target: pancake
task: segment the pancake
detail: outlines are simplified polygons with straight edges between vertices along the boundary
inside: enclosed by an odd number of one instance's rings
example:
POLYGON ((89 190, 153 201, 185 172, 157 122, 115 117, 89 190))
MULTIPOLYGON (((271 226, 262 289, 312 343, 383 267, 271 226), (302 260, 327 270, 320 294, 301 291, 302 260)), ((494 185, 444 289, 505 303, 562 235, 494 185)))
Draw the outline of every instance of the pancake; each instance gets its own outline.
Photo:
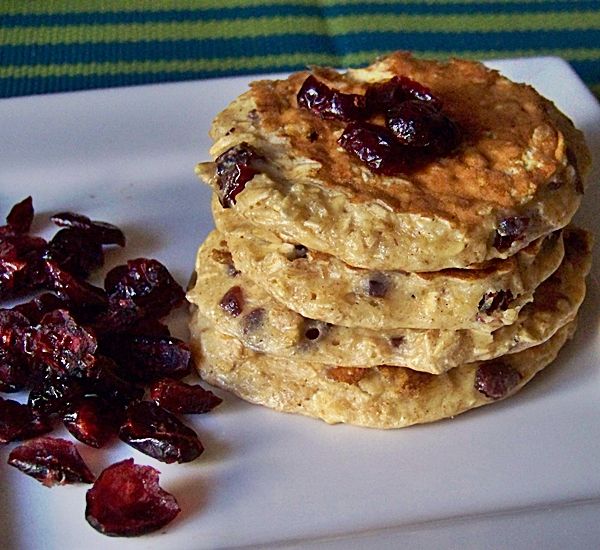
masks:
POLYGON ((491 330, 514 322, 521 307, 532 299, 534 289, 558 268, 564 253, 562 237, 556 233, 539 239, 506 260, 494 260, 466 269, 448 269, 436 272, 414 273, 384 270, 375 271, 352 267, 333 256, 283 242, 270 232, 250 233, 250 227, 236 216, 232 208, 214 214, 217 226, 225 236, 236 267, 287 307, 309 318, 344 326, 358 326, 371 329, 414 328, 455 330, 462 329, 491 330))
POLYGON ((407 367, 414 370, 438 374, 464 363, 492 358, 519 351, 546 341, 561 327, 573 320, 585 294, 585 278, 591 263, 591 242, 589 233, 570 227, 564 230, 566 249, 565 259, 557 271, 536 289, 533 301, 522 309, 515 323, 492 332, 467 330, 425 330, 401 328, 386 330, 371 330, 359 327, 350 328, 328 324, 304 317, 288 309, 237 269, 223 237, 216 231, 211 233, 199 250, 196 261, 196 282, 187 294, 193 306, 192 331, 200 332, 198 326, 208 320, 218 331, 236 338, 251 350, 303 362, 333 364, 357 367, 369 367, 383 364, 407 367), (219 305, 223 297, 235 285, 242 290, 243 304, 239 315, 233 316, 219 305))
POLYGON ((400 367, 375 367, 367 369, 345 368, 282 358, 250 351, 236 339, 219 333, 208 325, 196 324, 192 326, 192 347, 201 377, 209 383, 232 392, 245 400, 281 411, 301 414, 318 418, 330 423, 347 423, 374 428, 398 428, 454 416, 473 408, 489 404, 513 394, 524 386, 538 372, 554 360, 559 351, 575 329, 575 321, 562 328, 548 341, 538 346, 488 362, 478 362, 466 364, 439 375, 421 373, 400 367))
MULTIPOLYGON (((252 87, 217 116, 211 128, 213 160, 233 147, 248 144, 263 158, 257 173, 237 196, 232 208, 255 227, 274 231, 281 239, 339 257, 349 265, 377 270, 432 271, 453 267, 462 268, 494 258, 506 258, 538 238, 568 224, 579 205, 590 157, 582 135, 556 107, 528 86, 514 83, 476 62, 453 60, 445 63, 416 59, 405 53, 396 53, 375 62, 370 67, 339 73, 330 69, 313 68, 312 73, 322 82, 345 93, 364 94, 369 84, 384 82, 396 75, 407 76, 430 88, 441 101, 445 113, 457 123, 461 137, 455 150, 391 175, 375 173, 337 144, 346 123, 322 118, 297 106, 296 95, 310 72, 295 73, 285 80, 253 82, 252 87)), ((198 164, 197 173, 216 190, 220 190, 214 162, 198 164)))

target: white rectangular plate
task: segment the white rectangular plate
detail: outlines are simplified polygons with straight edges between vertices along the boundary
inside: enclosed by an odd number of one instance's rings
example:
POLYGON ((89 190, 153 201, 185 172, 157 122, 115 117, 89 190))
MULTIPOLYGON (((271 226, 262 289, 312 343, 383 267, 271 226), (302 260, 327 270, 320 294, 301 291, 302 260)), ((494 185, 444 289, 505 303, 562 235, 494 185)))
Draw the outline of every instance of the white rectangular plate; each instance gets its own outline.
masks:
MULTIPOLYGON (((596 261, 577 336, 560 355, 559 359, 518 395, 506 401, 438 423, 396 431, 378 431, 341 425, 331 427, 317 420, 278 413, 227 396, 225 403, 211 414, 187 419, 198 431, 207 451, 197 461, 184 465, 163 465, 117 441, 104 450, 80 449, 96 474, 115 460, 131 456, 162 471, 161 484, 177 497, 184 512, 160 533, 136 539, 113 539, 98 534, 84 520, 86 486, 46 488, 9 466, 0 466, 0 547, 32 549, 97 548, 214 548, 248 546, 396 547, 551 548, 592 546, 600 540, 600 404, 599 269, 596 261)), ((108 253, 109 267, 128 258, 144 256, 160 258, 184 286, 192 270, 196 248, 212 227, 208 192, 193 175, 195 162, 207 159, 207 131, 212 117, 247 86, 249 77, 0 100, 0 215, 4 216, 12 204, 31 193, 38 216, 34 230, 48 237, 52 230, 46 218, 56 211, 72 210, 122 226, 128 237, 127 249, 108 253)), ((532 84, 558 104, 585 131, 596 156, 592 181, 577 219, 594 230, 599 193, 600 110, 597 103, 567 64, 553 57, 492 62, 509 77, 532 84)), ((5 464, 8 450, 0 450, 0 460, 5 464)))

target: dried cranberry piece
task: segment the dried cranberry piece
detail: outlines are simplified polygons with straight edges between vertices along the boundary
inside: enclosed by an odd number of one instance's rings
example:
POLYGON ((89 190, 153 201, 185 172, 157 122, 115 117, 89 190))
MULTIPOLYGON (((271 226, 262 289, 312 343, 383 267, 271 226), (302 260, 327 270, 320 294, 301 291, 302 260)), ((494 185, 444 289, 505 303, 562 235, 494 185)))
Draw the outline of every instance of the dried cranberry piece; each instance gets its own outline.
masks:
POLYGON ((79 308, 91 308, 104 309, 108 302, 108 298, 103 290, 71 274, 52 261, 45 261, 45 270, 49 287, 58 293, 60 297, 73 303, 79 308))
POLYGON ((357 157, 374 172, 390 175, 396 175, 407 168, 407 159, 403 157, 400 147, 395 138, 387 129, 373 124, 362 122, 350 122, 338 140, 339 144, 347 151, 357 157))
POLYGON ((292 254, 287 258, 292 261, 298 259, 303 259, 307 257, 308 253, 308 248, 303 245, 299 244, 295 244, 292 254))
POLYGON ((36 479, 46 486, 61 485, 72 483, 93 483, 95 478, 72 442, 63 439, 48 437, 42 437, 20 445, 12 450, 8 458, 8 463, 28 475, 36 479))
POLYGON ((403 344, 405 340, 405 336, 401 336, 397 337, 392 337, 390 338, 390 342, 391 346, 395 348, 399 348, 403 344))
POLYGON ((119 426, 122 421, 122 414, 123 410, 99 396, 90 395, 81 398, 71 405, 63 417, 63 422, 68 431, 79 441, 96 448, 104 446, 111 438, 117 434, 119 426))
POLYGON ((30 367, 28 357, 25 351, 31 335, 31 325, 28 319, 16 311, 8 310, 0 310, 0 391, 13 392, 23 389, 28 383, 30 378, 30 367))
POLYGON ((0 229, 0 235, 5 234, 23 234, 29 232, 34 216, 34 211, 32 203, 32 197, 30 196, 13 206, 6 219, 7 225, 0 229))
POLYGON ((251 146, 245 141, 230 148, 216 158, 216 172, 220 191, 219 196, 220 203, 224 208, 228 208, 236 203, 236 196, 245 189, 245 186, 259 171, 256 166, 257 161, 263 160, 263 157, 251 146))
POLYGON ((479 312, 489 315, 497 311, 505 311, 508 307, 513 299, 513 293, 509 290, 501 290, 497 291, 493 291, 485 293, 478 305, 479 312))
POLYGON ((173 413, 182 414, 199 414, 209 412, 223 401, 210 391, 203 388, 199 385, 190 385, 182 382, 169 379, 162 379, 155 382, 150 388, 150 398, 160 406, 173 413))
POLYGON ((105 288, 112 302, 132 299, 135 305, 143 310, 143 316, 150 317, 162 317, 166 315, 175 307, 183 303, 185 293, 182 287, 176 282, 163 264, 153 259, 139 258, 128 261, 126 265, 117 266, 108 272, 105 278, 105 288))
POLYGON ((119 430, 119 436, 121 440, 140 451, 158 460, 168 463, 176 462, 180 463, 192 461, 203 452, 203 447, 194 431, 186 426, 168 411, 152 402, 146 401, 131 403, 127 410, 126 420, 119 430))
POLYGON ((154 318, 146 318, 141 320, 128 330, 127 333, 131 335, 164 337, 171 337, 169 326, 154 318))
POLYGON ((151 381, 163 377, 180 378, 189 374, 192 367, 192 356, 188 345, 181 340, 170 336, 152 336, 125 334, 109 336, 102 344, 102 352, 116 361, 120 368, 120 372, 124 373, 128 379, 135 381, 151 381))
POLYGON ((414 100, 403 102, 386 113, 386 125, 398 141, 403 144, 421 148, 428 148, 430 152, 441 154, 452 150, 457 143, 458 131, 454 122, 431 104, 421 101, 414 100))
POLYGON ((244 306, 244 299, 242 289, 238 286, 234 286, 227 291, 219 303, 219 306, 226 312, 233 317, 236 317, 240 315, 244 306))
POLYGON ((39 324, 39 323, 44 315, 58 309, 71 310, 71 305, 69 301, 54 294, 50 293, 44 293, 27 302, 21 303, 11 309, 25 316, 31 324, 39 324))
POLYGON ((299 107, 309 110, 321 117, 325 119, 335 119, 345 121, 350 121, 362 119, 366 116, 366 105, 364 96, 356 94, 343 93, 328 86, 310 74, 304 82, 297 94, 297 102, 299 107))
POLYGON ((102 472, 91 489, 87 490, 85 517, 89 524, 100 533, 111 536, 140 536, 162 528, 175 518, 180 511, 179 505, 174 497, 159 486, 159 471, 151 467, 138 465, 131 458, 111 465, 102 472))
POLYGON ((26 272, 28 265, 26 261, 15 258, 10 260, 6 259, 0 259, 0 299, 10 299, 17 291, 25 289, 21 282, 26 276, 26 272))
POLYGON ((477 391, 492 399, 499 399, 506 396, 510 391, 516 387, 522 378, 522 375, 512 366, 499 361, 483 363, 479 365, 475 373, 474 386, 477 391))
POLYGON ((375 274, 368 279, 366 286, 367 294, 372 297, 376 297, 380 298, 385 297, 389 289, 390 284, 388 279, 385 275, 377 273, 379 274, 375 274))
POLYGON ((93 355, 97 347, 97 341, 94 335, 76 322, 68 311, 60 309, 44 315, 39 326, 31 339, 31 355, 35 361, 48 366, 57 373, 73 373, 79 370, 85 371, 94 360, 93 355))
POLYGON ((422 102, 426 102, 438 108, 441 106, 441 102, 432 92, 429 88, 405 76, 396 76, 391 79, 386 81, 369 85, 365 94, 367 108, 370 114, 383 113, 397 106, 404 101, 413 100, 418 100, 422 102))
POLYGON ((529 225, 530 221, 528 217, 516 216, 506 218, 500 221, 495 233, 493 245, 498 251, 503 252, 509 249, 513 243, 523 237, 529 225))
POLYGON ((264 308, 256 308, 245 315, 242 321, 242 329, 244 334, 248 334, 255 331, 261 327, 264 321, 265 313, 264 308))
POLYGON ((97 355, 93 364, 85 373, 82 379, 88 393, 94 393, 104 398, 118 407, 126 405, 135 400, 143 398, 144 390, 133 382, 124 378, 122 375, 126 375, 113 360, 101 355, 97 355))
POLYGON ((48 432, 52 430, 52 426, 46 418, 33 414, 27 406, 16 401, 12 400, 4 399, 0 397, 0 444, 5 444, 17 440, 21 440, 31 438, 48 432))
POLYGON ((19 293, 37 289, 45 283, 45 272, 40 257, 46 245, 46 240, 24 234, 15 236, 11 235, 0 237, 0 299, 8 299, 19 293))
POLYGON ((66 228, 58 231, 50 241, 43 258, 47 260, 50 260, 64 270, 77 277, 86 278, 95 270, 102 266, 104 262, 104 256, 102 246, 100 243, 90 238, 84 231, 74 228, 66 228))
POLYGON ((83 394, 84 390, 79 380, 64 373, 57 373, 48 368, 45 372, 40 373, 38 378, 34 382, 28 397, 28 406, 35 414, 47 416, 55 414, 63 414, 67 409, 71 402, 78 400, 83 394))
POLYGON ((126 245, 126 240, 122 231, 114 225, 103 221, 92 220, 88 217, 83 215, 71 212, 62 212, 52 215, 51 220, 58 226, 77 229, 84 233, 90 239, 100 244, 107 245, 114 244, 122 247, 126 245))

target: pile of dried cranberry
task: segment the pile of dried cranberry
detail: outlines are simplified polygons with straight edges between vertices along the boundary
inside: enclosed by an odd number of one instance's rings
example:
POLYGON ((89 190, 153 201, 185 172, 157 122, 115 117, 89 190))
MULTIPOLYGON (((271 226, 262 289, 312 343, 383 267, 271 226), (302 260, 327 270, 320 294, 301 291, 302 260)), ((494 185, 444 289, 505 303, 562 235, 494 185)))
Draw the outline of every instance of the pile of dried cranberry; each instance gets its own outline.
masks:
POLYGON ((442 103, 428 88, 405 76, 396 76, 384 82, 369 85, 364 95, 345 93, 331 88, 310 74, 304 82, 297 95, 298 106, 308 110, 324 119, 338 120, 348 123, 338 141, 343 148, 357 157, 374 172, 389 175, 396 175, 436 155, 441 156, 452 150, 457 144, 459 135, 457 125, 442 110, 442 103), (369 121, 377 116, 385 118, 385 126, 369 121))
MULTIPOLYGON (((160 262, 140 257, 110 270, 105 276, 103 289, 89 283, 86 277, 103 265, 105 245, 125 246, 125 237, 118 227, 73 213, 58 213, 50 219, 61 228, 50 241, 29 234, 34 215, 30 196, 13 207, 0 231, 0 300, 10 300, 32 294, 36 297, 11 308, 0 308, 0 393, 28 391, 27 404, 0 397, 0 444, 32 439, 10 451, 8 462, 48 486, 73 482, 91 483, 95 479, 70 440, 36 436, 50 433, 59 422, 80 442, 99 449, 115 436, 143 453, 167 463, 194 461, 204 449, 195 432, 179 420, 176 414, 207 413, 222 400, 200 386, 187 384, 179 380, 192 372, 192 355, 186 343, 173 337, 161 319, 184 301, 184 291, 160 262)), ((129 536, 143 534, 165 526, 180 510, 174 498, 158 487, 158 472, 151 467, 137 466, 130 459, 111 466, 102 473, 87 494, 86 520, 98 530, 108 535, 129 536)))

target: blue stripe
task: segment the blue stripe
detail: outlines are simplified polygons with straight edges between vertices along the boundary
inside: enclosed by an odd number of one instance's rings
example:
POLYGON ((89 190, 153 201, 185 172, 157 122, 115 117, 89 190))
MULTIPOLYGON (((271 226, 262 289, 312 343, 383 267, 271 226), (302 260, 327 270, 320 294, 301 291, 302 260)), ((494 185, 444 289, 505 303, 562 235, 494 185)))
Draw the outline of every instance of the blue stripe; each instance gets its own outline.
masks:
MULTIPOLYGON (((506 4, 495 2, 485 2, 469 4, 438 4, 434 3, 412 4, 357 4, 328 6, 308 5, 290 5, 262 6, 209 8, 196 10, 166 11, 99 12, 52 14, 0 15, 0 27, 85 25, 121 24, 147 22, 173 22, 207 20, 223 20, 243 18, 271 16, 321 16, 326 17, 398 13, 404 12, 413 15, 459 15, 482 14, 543 13, 551 11, 570 12, 574 11, 574 1, 561 0, 522 5, 518 3, 506 4)), ((576 3, 577 11, 599 9, 599 0, 583 0, 576 3)))
POLYGON ((317 52, 335 54, 372 50, 408 49, 416 52, 425 51, 456 52, 478 50, 498 50, 511 51, 531 48, 534 42, 536 48, 585 48, 593 44, 600 44, 600 30, 576 31, 453 33, 402 33, 400 28, 399 32, 371 33, 359 33, 334 37, 307 35, 290 35, 241 39, 212 39, 197 41, 120 42, 101 44, 81 44, 26 46, 0 46, 0 57, 3 65, 28 66, 33 64, 76 63, 153 60, 192 59, 214 59, 239 55, 242 51, 245 56, 290 53, 298 52, 305 53, 317 52))
MULTIPOLYGON (((185 81, 225 76, 221 71, 181 72, 165 74, 144 73, 123 75, 79 76, 57 77, 41 77, 28 79, 6 78, 0 78, 0 97, 14 97, 18 96, 101 88, 165 82, 185 81)), ((577 62, 571 63, 584 81, 589 85, 600 85, 600 75, 598 69, 598 62, 577 62), (591 75, 591 79, 586 78, 587 73, 591 75)), ((272 72, 273 68, 265 67, 261 70, 251 69, 238 71, 234 74, 241 75, 257 74, 261 72, 272 72)), ((283 72, 303 69, 304 65, 292 65, 283 67, 277 67, 277 71, 283 72)), ((224 71, 229 75, 230 71, 224 71)))

